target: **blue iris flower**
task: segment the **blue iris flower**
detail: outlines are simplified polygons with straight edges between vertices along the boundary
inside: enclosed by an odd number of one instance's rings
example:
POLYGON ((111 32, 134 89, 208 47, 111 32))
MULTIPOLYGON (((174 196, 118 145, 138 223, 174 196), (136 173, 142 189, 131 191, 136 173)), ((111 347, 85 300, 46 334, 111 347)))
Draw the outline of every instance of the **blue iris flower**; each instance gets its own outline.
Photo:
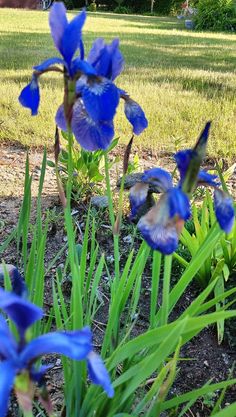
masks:
POLYGON ((26 297, 27 295, 27 288, 25 282, 23 278, 16 267, 14 265, 8 264, 2 265, 4 264, 0 264, 0 284, 4 286, 4 269, 6 270, 9 275, 13 292, 18 295, 22 297, 26 297))
POLYGON ((49 14, 49 22, 52 36, 55 46, 63 58, 53 57, 48 59, 35 67, 31 82, 23 89, 19 97, 20 103, 31 110, 32 115, 37 115, 39 106, 40 98, 38 79, 43 73, 50 71, 57 71, 63 73, 65 86, 65 95, 62 106, 60 106, 56 114, 56 123, 64 131, 71 129, 76 139, 84 149, 91 151, 108 148, 114 136, 114 129, 113 120, 121 97, 125 102, 125 115, 133 127, 133 132, 138 135, 147 127, 147 120, 141 107, 124 92, 116 87, 114 81, 124 68, 124 60, 119 48, 119 39, 114 39, 110 44, 106 44, 103 39, 99 38, 95 40, 85 61, 84 54, 84 48, 82 40, 82 29, 87 15, 84 10, 70 22, 67 21, 65 5, 61 2, 54 2, 49 14), (81 53, 75 58, 77 49, 81 53), (57 66, 62 65, 63 69, 57 66))
POLYGON ((20 400, 21 396, 21 389, 18 378, 24 376, 30 385, 29 389, 27 393, 29 402, 31 403, 34 393, 32 389, 32 382, 40 383, 48 367, 42 366, 38 369, 35 364, 38 359, 44 355, 54 353, 64 355, 75 360, 82 360, 86 359, 90 378, 96 384, 101 385, 109 397, 113 397, 114 391, 108 373, 99 355, 93 352, 92 339, 92 333, 88 327, 75 331, 66 332, 58 331, 41 335, 27 343, 26 333, 29 327, 37 321, 41 319, 43 315, 43 310, 16 294, 5 291, 0 288, 0 308, 15 324, 17 328, 19 337, 17 341, 10 331, 4 318, 0 313, 0 394, 0 413, 1 417, 6 416, 8 402, 11 390, 14 385, 20 400))
POLYGON ((138 223, 138 227, 143 237, 152 248, 161 252, 166 255, 173 253, 177 249, 179 236, 185 221, 191 216, 189 197, 178 187, 174 187, 172 181, 171 175, 163 169, 159 168, 155 168, 150 170, 145 171, 141 179, 141 182, 134 185, 130 191, 131 217, 136 216, 140 207, 145 203, 149 190, 149 186, 153 184, 158 191, 162 194, 156 205, 151 208, 146 215, 142 216, 138 223))
POLYGON ((191 192, 199 185, 210 186, 214 188, 214 201, 216 217, 221 228, 228 233, 231 231, 234 221, 234 208, 232 198, 226 193, 217 187, 220 185, 217 175, 213 175, 199 169, 201 163, 205 155, 206 146, 210 127, 210 123, 207 123, 196 145, 193 149, 189 149, 177 152, 174 157, 180 174, 180 179, 176 187, 173 185, 172 178, 168 172, 160 168, 155 168, 145 171, 140 181, 131 188, 130 193, 131 218, 136 217, 140 209, 144 204, 148 196, 150 186, 154 186, 156 191, 162 194, 158 201, 145 215, 141 217, 137 225, 143 237, 154 250, 158 250, 165 255, 171 254, 177 249, 179 237, 185 222, 191 216, 190 203, 191 192))

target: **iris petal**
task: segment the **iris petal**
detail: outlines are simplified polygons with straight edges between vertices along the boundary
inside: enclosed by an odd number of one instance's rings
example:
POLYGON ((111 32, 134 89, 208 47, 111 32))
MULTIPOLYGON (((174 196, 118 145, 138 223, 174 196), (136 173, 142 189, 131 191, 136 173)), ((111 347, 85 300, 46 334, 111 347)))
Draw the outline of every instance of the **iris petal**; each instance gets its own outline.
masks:
POLYGON ((149 184, 153 184, 158 190, 159 187, 159 192, 165 192, 171 188, 173 187, 172 178, 170 174, 166 170, 159 168, 153 168, 149 170, 146 170, 142 176, 141 181, 142 181, 149 184))
POLYGON ((166 197, 164 194, 160 199, 157 205, 150 209, 148 213, 140 219, 138 223, 138 227, 143 237, 152 249, 157 250, 166 255, 173 253, 177 249, 178 243, 178 234, 176 229, 174 220, 170 221, 169 217, 167 213, 168 209, 167 204, 166 197))
POLYGON ((235 217, 234 210, 233 199, 225 192, 221 190, 216 188, 214 191, 214 205, 216 217, 219 224, 222 230, 229 234, 233 226, 235 217))
MULTIPOLYGON (((15 266, 10 264, 5 264, 5 267, 8 272, 11 281, 12 289, 14 293, 20 296, 26 296, 27 294, 27 288, 25 283, 24 280, 15 266)), ((4 283, 4 268, 2 264, 0 264, 0 283, 4 283)))
POLYGON ((209 174, 208 172, 201 170, 198 175, 198 185, 209 185, 215 187, 220 185, 220 182, 215 180, 219 179, 217 175, 209 174))
POLYGON ((117 37, 116 40, 115 38, 109 46, 108 44, 108 49, 111 55, 112 59, 112 64, 111 73, 109 78, 111 78, 111 80, 115 80, 117 77, 122 71, 124 67, 124 59, 119 49, 119 40, 117 37))
POLYGON ((12 293, 5 291, 0 288, 0 308, 8 315, 10 319, 14 321, 18 328, 20 332, 23 332, 36 321, 42 318, 44 312, 40 308, 18 296, 12 293))
POLYGON ((100 356, 94 352, 92 352, 94 351, 90 352, 87 358, 87 362, 89 375, 93 383, 97 385, 101 385, 109 398, 112 398, 114 395, 114 390, 111 383, 109 375, 105 366, 100 356))
POLYGON ((204 128, 201 133, 199 138, 194 148, 194 150, 197 154, 198 156, 201 160, 202 161, 205 156, 207 143, 210 129, 211 125, 211 121, 207 122, 204 128))
POLYGON ((114 134, 114 129, 112 121, 99 122, 95 122, 89 117, 80 101, 78 99, 73 108, 73 113, 71 127, 76 139, 84 150, 94 151, 100 149, 107 149, 112 141, 114 134))
POLYGON ((4 361, 0 363, 0 413, 1 417, 5 417, 7 413, 9 399, 11 390, 13 386, 16 372, 15 368, 12 362, 10 361, 4 361))
POLYGON ((194 153, 195 152, 191 149, 186 149, 188 150, 182 150, 177 152, 174 156, 175 161, 177 165, 180 175, 180 182, 181 184, 184 179, 189 166, 191 160, 192 160, 194 153))
POLYGON ((137 183, 130 189, 129 200, 130 198, 131 214, 131 219, 135 217, 137 214, 140 207, 145 203, 148 193, 149 185, 147 184, 141 183, 137 183))
POLYGON ((104 78, 89 78, 87 83, 82 89, 82 97, 84 104, 86 110, 90 117, 96 122, 98 121, 113 120, 119 101, 119 93, 117 87, 110 81, 104 78))
MULTIPOLYGON (((146 241, 154 250, 159 250, 162 254, 168 255, 172 253, 177 249, 179 236, 180 233, 184 224, 184 220, 177 214, 173 217, 170 216, 175 210, 176 214, 178 211, 182 213, 183 208, 176 209, 176 207, 172 207, 172 203, 170 203, 170 196, 169 192, 163 195, 162 195, 158 202, 154 207, 150 209, 148 213, 140 219, 138 223, 138 227, 143 237, 146 241)), ((185 216, 187 214, 184 212, 185 216)))
POLYGON ((67 26, 64 31, 61 43, 61 52, 64 58, 68 65, 69 67, 73 56, 80 45, 81 37, 82 36, 81 31, 86 19, 86 14, 84 10, 74 18, 67 26))
POLYGON ((86 75, 96 75, 97 73, 95 69, 87 62, 80 59, 81 58, 77 58, 73 60, 71 66, 71 73, 72 77, 76 75, 76 73, 81 72, 86 75))
POLYGON ((67 124, 64 111, 64 105, 62 104, 58 109, 55 117, 55 121, 58 127, 62 130, 66 132, 67 130, 67 124))
POLYGON ((61 58, 57 57, 52 57, 54 58, 50 58, 44 61, 40 64, 36 66, 32 67, 36 70, 42 72, 40 71, 45 71, 47 69, 51 66, 55 64, 60 64, 64 65, 65 64, 63 60, 61 58))
POLYGON ((49 21, 49 23, 51 31, 51 35, 53 39, 55 45, 58 50, 62 53, 62 39, 65 31, 68 25, 66 14, 66 10, 65 6, 63 2, 54 2, 53 5, 50 10, 49 21))
POLYGON ((45 373, 49 370, 52 369, 53 365, 43 365, 38 369, 37 369, 34 367, 32 367, 30 371, 30 375, 32 380, 40 385, 42 382, 44 378, 45 373))
POLYGON ((53 353, 60 354, 64 355, 72 359, 76 360, 80 360, 85 359, 88 354, 92 349, 92 334, 89 328, 86 327, 81 330, 77 331, 65 332, 56 332, 50 333, 40 336, 29 343, 22 351, 20 355, 20 361, 22 366, 26 365, 33 360, 44 355, 53 353))
POLYGON ((93 43, 89 53, 87 57, 87 62, 88 62, 95 67, 99 60, 99 59, 101 52, 105 46, 105 43, 103 38, 97 38, 93 43))
POLYGON ((107 78, 113 80, 120 74, 123 69, 124 65, 124 60, 122 55, 119 49, 119 39, 115 39, 108 45, 105 44, 104 39, 98 37, 94 42, 87 58, 87 61, 96 68, 98 74, 107 78))
POLYGON ((40 96, 37 76, 34 73, 31 82, 22 90, 20 95, 19 97, 19 101, 22 106, 30 109, 32 115, 37 115, 38 113, 38 109, 40 100, 40 96))
POLYGON ((137 135, 141 134, 146 127, 147 129, 148 123, 148 122, 142 109, 135 101, 129 98, 125 100, 125 114, 127 118, 133 127, 133 132, 137 135))
POLYGON ((16 356, 17 349, 17 345, 10 332, 7 324, 4 318, 0 314, 0 360, 4 359, 13 358, 16 356))
POLYGON ((170 218, 177 216, 182 219, 186 221, 190 217, 191 213, 190 208, 190 203, 188 198, 186 194, 181 191, 181 189, 177 188, 174 187, 167 192, 168 203, 169 209, 169 214, 170 218))

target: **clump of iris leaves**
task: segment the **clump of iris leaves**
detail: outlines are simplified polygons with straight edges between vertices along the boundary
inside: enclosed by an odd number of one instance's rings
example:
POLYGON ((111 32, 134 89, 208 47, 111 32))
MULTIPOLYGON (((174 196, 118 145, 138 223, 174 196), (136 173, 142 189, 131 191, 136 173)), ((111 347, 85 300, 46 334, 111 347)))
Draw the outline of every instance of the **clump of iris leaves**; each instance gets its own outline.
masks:
POLYGON ((45 268, 49 219, 42 223, 41 199, 47 160, 45 151, 42 163, 37 202, 35 225, 30 224, 32 178, 30 174, 28 157, 26 162, 24 196, 17 226, 4 242, 0 250, 2 255, 12 241, 16 244, 16 265, 1 264, 0 277, 4 289, 0 289, 0 417, 6 416, 13 390, 22 414, 29 417, 40 407, 45 415, 75 417, 121 417, 138 416, 155 417, 167 415, 182 417, 199 398, 217 392, 218 396, 209 413, 214 417, 235 416, 236 402, 224 408, 224 396, 227 388, 236 383, 230 374, 227 380, 216 383, 207 380, 204 386, 178 396, 169 393, 178 372, 178 364, 181 357, 181 347, 207 326, 216 324, 219 343, 223 341, 225 320, 236 316, 236 311, 229 308, 234 301, 235 287, 226 288, 227 280, 236 265, 236 229, 234 221, 234 203, 227 190, 223 174, 219 171, 219 177, 200 169, 205 156, 211 122, 207 122, 194 148, 177 152, 174 156, 179 174, 177 181, 166 171, 158 167, 146 170, 130 191, 131 219, 138 220, 137 227, 143 237, 138 249, 127 249, 126 261, 121 266, 119 234, 121 229, 124 185, 133 138, 129 143, 124 154, 123 175, 118 205, 114 207, 109 174, 109 153, 115 133, 113 120, 121 98, 124 102, 125 115, 133 130, 133 135, 139 135, 149 126, 144 111, 122 88, 113 83, 124 68, 124 60, 119 48, 119 40, 115 39, 108 45, 101 37, 95 40, 85 59, 82 30, 87 16, 84 10, 68 22, 63 2, 55 2, 50 11, 49 20, 52 38, 60 55, 48 59, 35 67, 30 83, 20 93, 19 102, 35 116, 38 112, 40 101, 39 79, 44 73, 55 71, 62 75, 64 82, 63 103, 56 112, 56 124, 67 137, 67 181, 64 188, 58 164, 61 149, 57 130, 55 145, 55 171, 59 195, 64 211, 64 218, 67 241, 58 251, 51 263, 45 268), (78 258, 78 231, 72 215, 71 200, 76 148, 76 140, 92 165, 94 152, 102 152, 113 242, 114 265, 108 265, 96 239, 98 229, 89 208, 78 258), (147 264, 151 265, 150 290, 150 302, 146 318, 147 330, 134 338, 131 333, 139 317, 142 282, 147 264), (51 353, 61 355, 63 386, 63 403, 55 409, 45 378, 46 373, 49 380, 55 364, 55 356, 45 357, 51 353), (101 291, 104 274, 107 278, 107 321, 100 323, 99 346, 94 347, 92 330, 99 310, 102 306, 101 291), (170 315, 190 284, 197 279, 202 288, 188 307, 172 322, 170 315), (50 275, 53 301, 50 311, 43 312, 46 276, 50 275), (192 201, 199 186, 214 190, 214 204, 210 190, 206 190, 201 212, 192 201), (72 284, 69 304, 62 291, 63 275, 69 270, 72 284), (177 281, 171 281, 173 258, 183 268, 177 281), (146 212, 139 215, 150 196, 151 188, 159 195, 146 212), (54 275, 51 270, 61 257, 67 255, 66 269, 57 268, 54 275), (188 249, 188 260, 178 249, 180 239, 182 248, 188 249), (191 220, 192 232, 184 225, 191 220))

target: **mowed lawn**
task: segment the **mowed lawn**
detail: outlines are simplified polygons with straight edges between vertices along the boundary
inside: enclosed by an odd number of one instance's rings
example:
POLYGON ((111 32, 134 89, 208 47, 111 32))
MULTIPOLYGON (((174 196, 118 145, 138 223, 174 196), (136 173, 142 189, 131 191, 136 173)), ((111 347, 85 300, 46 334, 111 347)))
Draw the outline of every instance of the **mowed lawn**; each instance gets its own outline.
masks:
MULTIPOLYGON (((174 18, 167 18, 105 14, 88 14, 84 32, 85 49, 88 51, 95 37, 104 37, 108 42, 117 35, 121 41, 121 47, 126 63, 124 73, 117 79, 117 84, 128 92, 145 110, 150 125, 145 133, 136 139, 136 144, 157 150, 174 151, 179 142, 184 146, 192 145, 207 120, 213 120, 209 149, 211 155, 233 159, 236 154, 236 38, 236 34, 204 33, 186 31, 183 27, 183 22, 179 22, 174 18)), ((53 141, 54 129, 54 116, 58 105, 62 102, 63 86, 60 76, 52 73, 41 77, 41 102, 39 116, 31 117, 29 111, 20 107, 17 99, 22 87, 28 82, 31 76, 31 67, 49 57, 57 55, 49 33, 47 12, 0 9, 0 67, 1 72, 0 95, 0 143, 8 141, 19 142, 25 145, 34 146, 50 145, 53 141)), ((130 127, 123 113, 122 102, 116 117, 116 131, 121 141, 127 141, 130 136, 130 127)), ((70 12, 68 16, 72 17, 74 13, 70 12)))

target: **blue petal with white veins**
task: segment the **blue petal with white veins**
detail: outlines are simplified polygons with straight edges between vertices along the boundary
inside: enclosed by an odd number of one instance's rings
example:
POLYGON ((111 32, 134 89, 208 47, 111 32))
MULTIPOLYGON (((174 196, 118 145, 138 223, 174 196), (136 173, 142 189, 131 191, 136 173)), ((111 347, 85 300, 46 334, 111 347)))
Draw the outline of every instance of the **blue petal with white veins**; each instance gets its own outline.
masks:
POLYGON ((94 151, 100 149, 104 149, 104 150, 108 148, 114 136, 114 127, 112 121, 96 122, 92 120, 87 113, 83 105, 78 99, 73 108, 73 114, 72 118, 71 127, 77 141, 78 141, 82 148, 89 151, 94 151))
POLYGON ((104 78, 100 78, 88 77, 88 83, 82 87, 82 97, 85 108, 90 117, 96 122, 98 121, 113 120, 119 101, 120 96, 117 87, 110 81, 104 78))

